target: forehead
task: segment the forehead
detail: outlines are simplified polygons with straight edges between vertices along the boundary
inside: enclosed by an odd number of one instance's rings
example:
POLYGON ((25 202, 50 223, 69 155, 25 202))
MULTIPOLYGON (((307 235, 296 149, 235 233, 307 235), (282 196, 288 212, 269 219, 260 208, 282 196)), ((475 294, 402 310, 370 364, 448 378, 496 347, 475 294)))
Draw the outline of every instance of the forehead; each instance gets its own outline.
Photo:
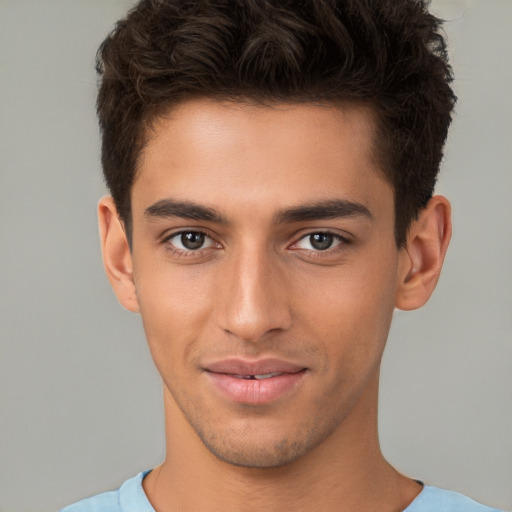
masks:
POLYGON ((240 202, 256 205, 262 199, 274 201, 276 208, 288 206, 287 202, 296 203, 328 199, 334 194, 363 202, 368 201, 377 193, 392 194, 391 188, 379 168, 374 157, 374 115, 369 107, 346 105, 339 106, 308 104, 276 104, 267 106, 245 103, 221 102, 202 99, 182 103, 155 122, 149 135, 149 141, 141 156, 137 175, 132 191, 132 204, 134 211, 160 199, 179 196, 205 204, 215 202, 225 208, 240 202))

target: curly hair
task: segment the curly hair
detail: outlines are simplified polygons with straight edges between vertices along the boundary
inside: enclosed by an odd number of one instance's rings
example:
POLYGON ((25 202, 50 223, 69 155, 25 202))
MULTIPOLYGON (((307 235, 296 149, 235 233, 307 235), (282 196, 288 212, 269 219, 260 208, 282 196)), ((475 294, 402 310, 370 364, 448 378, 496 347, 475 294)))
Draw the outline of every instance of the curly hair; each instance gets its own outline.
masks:
POLYGON ((136 175, 139 157, 147 141, 149 128, 155 120, 179 102, 196 96, 232 101, 255 101, 267 104, 282 102, 357 103, 370 105, 377 118, 375 149, 379 164, 395 192, 395 236, 398 247, 404 244, 409 226, 432 196, 456 97, 450 86, 453 78, 441 29, 442 21, 428 12, 428 2, 424 0, 141 0, 116 26, 98 50, 96 68, 100 78, 97 107, 102 137, 102 163, 105 179, 121 217, 129 227, 131 216, 130 191, 136 175))

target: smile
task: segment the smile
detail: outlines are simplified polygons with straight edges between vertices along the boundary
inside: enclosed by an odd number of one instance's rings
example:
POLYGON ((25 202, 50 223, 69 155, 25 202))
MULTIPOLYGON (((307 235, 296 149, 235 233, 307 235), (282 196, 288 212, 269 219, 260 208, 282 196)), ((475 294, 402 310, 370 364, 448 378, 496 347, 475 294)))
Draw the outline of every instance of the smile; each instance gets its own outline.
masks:
POLYGON ((284 374, 281 372, 270 372, 270 373, 255 375, 232 375, 233 377, 241 379, 251 380, 255 379, 257 380, 261 380, 279 376, 284 374))
POLYGON ((222 398, 235 403, 250 405, 266 405, 284 398, 293 393, 302 381, 307 373, 307 368, 289 362, 273 359, 268 359, 256 361, 248 361, 237 359, 231 359, 212 363, 204 368, 206 376, 215 393, 219 394, 222 398))

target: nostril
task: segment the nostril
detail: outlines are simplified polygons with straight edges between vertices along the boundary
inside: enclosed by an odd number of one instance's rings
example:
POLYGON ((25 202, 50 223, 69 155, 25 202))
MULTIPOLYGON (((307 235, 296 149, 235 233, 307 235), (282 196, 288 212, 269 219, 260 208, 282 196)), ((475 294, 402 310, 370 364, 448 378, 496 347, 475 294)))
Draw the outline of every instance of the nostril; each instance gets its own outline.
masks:
POLYGON ((291 316, 289 308, 287 287, 283 285, 280 279, 273 279, 273 264, 268 258, 268 254, 262 254, 261 248, 254 248, 254 250, 241 252, 224 268, 228 274, 223 276, 222 283, 216 302, 218 325, 226 332, 241 340, 252 342, 257 342, 271 334, 276 334, 289 328, 291 316))

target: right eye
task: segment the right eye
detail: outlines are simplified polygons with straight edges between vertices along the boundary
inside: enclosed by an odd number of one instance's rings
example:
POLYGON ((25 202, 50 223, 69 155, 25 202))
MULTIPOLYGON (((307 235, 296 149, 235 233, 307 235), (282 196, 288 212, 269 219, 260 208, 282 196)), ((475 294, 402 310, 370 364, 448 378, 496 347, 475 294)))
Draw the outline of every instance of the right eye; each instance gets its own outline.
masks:
POLYGON ((175 234, 167 239, 166 242, 172 245, 175 250, 185 252, 191 252, 216 246, 211 237, 200 231, 195 231, 191 230, 189 231, 183 231, 175 234))

